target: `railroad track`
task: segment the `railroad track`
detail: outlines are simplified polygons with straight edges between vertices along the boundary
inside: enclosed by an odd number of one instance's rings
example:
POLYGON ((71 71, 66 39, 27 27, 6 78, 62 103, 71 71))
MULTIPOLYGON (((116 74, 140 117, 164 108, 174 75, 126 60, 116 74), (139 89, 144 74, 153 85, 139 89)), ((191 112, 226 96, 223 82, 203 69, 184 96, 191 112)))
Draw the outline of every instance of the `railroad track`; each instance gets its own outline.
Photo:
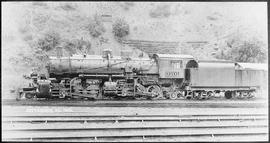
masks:
POLYGON ((5 100, 3 101, 3 105, 10 105, 14 106, 18 105, 25 106, 72 106, 83 107, 81 106, 90 107, 172 107, 191 108, 195 107, 204 108, 241 108, 256 107, 260 108, 263 107, 267 107, 267 99, 250 99, 248 100, 202 100, 198 101, 188 100, 154 100, 150 101, 144 100, 137 100, 115 101, 102 100, 96 101, 81 101, 53 100, 39 100, 35 101, 27 100, 18 101, 12 100, 5 100))
POLYGON ((122 141, 143 141, 141 142, 154 141, 264 141, 268 140, 268 118, 267 114, 259 114, 254 113, 250 114, 211 114, 189 115, 142 115, 59 115, 53 115, 49 116, 41 115, 10 115, 2 117, 2 131, 3 129, 2 138, 3 141, 72 141, 76 142, 80 141, 84 142, 100 142, 113 141, 117 142, 122 141))

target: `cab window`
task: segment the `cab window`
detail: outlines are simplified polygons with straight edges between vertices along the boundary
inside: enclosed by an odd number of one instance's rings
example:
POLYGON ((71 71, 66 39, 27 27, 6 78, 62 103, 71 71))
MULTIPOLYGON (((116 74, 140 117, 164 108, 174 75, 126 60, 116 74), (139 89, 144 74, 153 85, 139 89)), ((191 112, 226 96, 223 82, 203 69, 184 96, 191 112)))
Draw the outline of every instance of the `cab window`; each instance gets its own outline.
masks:
POLYGON ((182 61, 180 60, 176 60, 178 61, 171 61, 171 67, 174 69, 178 69, 182 68, 182 61))

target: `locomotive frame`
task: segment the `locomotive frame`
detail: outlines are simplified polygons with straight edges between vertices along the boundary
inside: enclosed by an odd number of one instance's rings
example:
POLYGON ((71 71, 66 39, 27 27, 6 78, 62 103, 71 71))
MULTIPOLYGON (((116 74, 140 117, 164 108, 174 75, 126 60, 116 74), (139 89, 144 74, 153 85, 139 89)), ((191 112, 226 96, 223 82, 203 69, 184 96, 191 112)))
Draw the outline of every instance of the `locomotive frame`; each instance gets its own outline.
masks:
MULTIPOLYGON (((24 97, 29 98, 35 97, 40 98, 65 98, 70 99, 74 98, 93 99, 131 98, 162 99, 176 99, 180 98, 191 99, 206 99, 223 95, 226 99, 237 98, 250 98, 254 97, 256 92, 260 90, 261 85, 257 84, 256 79, 246 80, 255 73, 265 71, 257 70, 250 70, 240 69, 238 63, 229 61, 198 61, 193 56, 189 55, 155 54, 150 59, 140 58, 129 58, 125 59, 117 56, 113 57, 111 50, 105 50, 103 55, 77 55, 70 57, 50 57, 51 63, 47 66, 49 77, 45 80, 38 80, 30 92, 28 87, 20 93, 27 95, 33 95, 24 97), (245 82, 241 81, 245 78, 245 82), (247 80, 250 84, 246 84, 247 80), (249 74, 244 73, 249 72, 249 74)), ((261 76, 259 78, 265 78, 261 76)))

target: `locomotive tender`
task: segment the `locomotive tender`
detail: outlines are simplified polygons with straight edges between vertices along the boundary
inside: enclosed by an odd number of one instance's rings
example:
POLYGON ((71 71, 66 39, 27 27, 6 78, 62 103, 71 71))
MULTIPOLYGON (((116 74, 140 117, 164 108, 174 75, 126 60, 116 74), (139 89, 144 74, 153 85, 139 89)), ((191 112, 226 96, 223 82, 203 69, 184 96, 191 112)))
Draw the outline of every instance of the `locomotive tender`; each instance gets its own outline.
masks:
POLYGON ((67 57, 50 57, 50 62, 47 67, 49 75, 49 78, 36 81, 36 85, 31 88, 24 88, 23 92, 26 98, 31 98, 35 97, 40 98, 66 98, 103 99, 107 99, 123 97, 135 98, 158 99, 175 99, 179 98, 194 99, 206 99, 218 95, 224 94, 224 97, 228 99, 237 97, 240 98, 249 98, 254 97, 255 93, 260 87, 258 80, 259 78, 263 79, 266 74, 260 70, 251 70, 243 69, 238 63, 227 61, 198 61, 193 56, 189 55, 155 54, 150 58, 125 58, 112 55, 110 50, 105 50, 103 55, 75 55, 67 57))

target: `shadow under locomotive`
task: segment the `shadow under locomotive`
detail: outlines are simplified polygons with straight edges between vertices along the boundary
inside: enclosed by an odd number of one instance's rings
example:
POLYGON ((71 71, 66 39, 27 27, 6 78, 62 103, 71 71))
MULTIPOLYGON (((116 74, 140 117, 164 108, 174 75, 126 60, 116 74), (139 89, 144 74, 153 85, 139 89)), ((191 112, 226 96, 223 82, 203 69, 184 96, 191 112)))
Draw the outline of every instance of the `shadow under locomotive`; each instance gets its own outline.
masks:
POLYGON ((113 99, 118 98, 141 99, 176 99, 180 98, 191 99, 208 99, 212 97, 222 96, 228 99, 235 98, 251 98, 263 88, 267 79, 267 71, 262 69, 248 68, 244 67, 239 63, 228 61, 198 61, 193 56, 187 55, 161 54, 155 54, 151 57, 147 58, 127 58, 112 56, 111 50, 104 50, 103 55, 75 55, 67 57, 50 57, 50 62, 47 67, 49 75, 47 78, 44 74, 31 73, 32 82, 20 92, 20 98, 24 97, 28 99, 35 98, 64 98, 71 99, 75 98, 90 99, 113 99))

